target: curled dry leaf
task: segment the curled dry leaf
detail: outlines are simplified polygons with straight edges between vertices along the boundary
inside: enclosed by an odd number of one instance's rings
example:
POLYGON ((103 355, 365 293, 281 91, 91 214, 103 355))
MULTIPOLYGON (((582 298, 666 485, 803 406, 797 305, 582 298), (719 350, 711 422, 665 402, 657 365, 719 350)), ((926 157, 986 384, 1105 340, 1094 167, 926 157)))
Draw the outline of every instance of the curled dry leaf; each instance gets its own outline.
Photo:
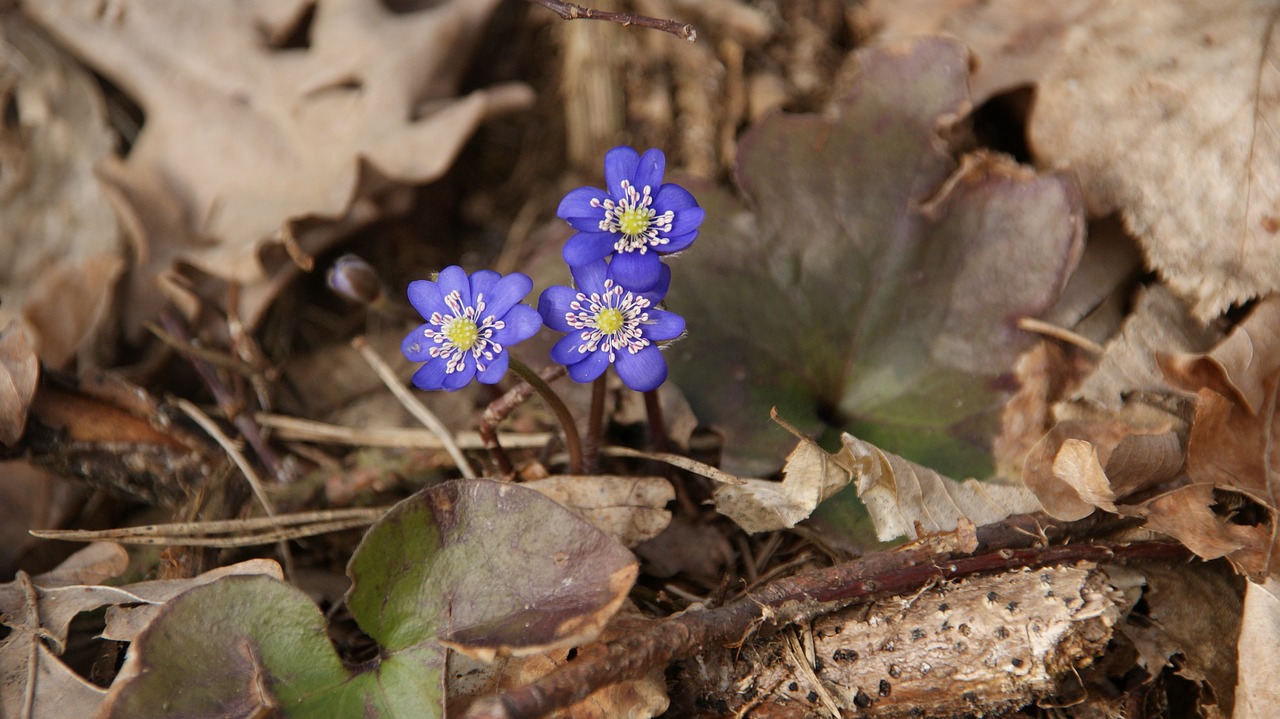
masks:
POLYGON ((16 121, 0 123, 0 163, 6 168, 0 185, 0 255, 0 326, 17 317, 22 320, 41 359, 49 366, 62 368, 101 331, 123 263, 123 239, 109 203, 95 175, 95 165, 113 152, 115 140, 110 130, 102 94, 92 75, 16 13, 8 13, 0 27, 0 95, 4 96, 16 121))
POLYGON ((675 498, 675 492, 669 481, 660 477, 613 476, 581 476, 561 475, 523 483, 525 487, 537 490, 570 510, 627 547, 633 547, 656 536, 666 528, 671 521, 671 512, 664 507, 675 498))
POLYGON ((1173 3, 1101 3, 1067 34, 1056 61, 1041 79, 1029 133, 1034 152, 1045 165, 1068 164, 1077 172, 1092 212, 1099 215, 1119 211, 1144 248, 1149 262, 1177 292, 1193 300, 1195 315, 1208 320, 1234 304, 1280 290, 1280 138, 1272 121, 1280 107, 1280 38, 1277 34, 1279 10, 1270 0, 1201 1, 1173 3))
POLYGON ((742 485, 721 485, 714 493, 717 510, 734 520, 741 528, 752 533, 788 528, 809 516, 820 503, 854 482, 858 496, 867 507, 881 542, 900 537, 916 539, 923 533, 951 532, 964 519, 979 527, 1015 514, 1037 511, 1041 508, 1033 493, 1021 487, 973 480, 958 482, 878 448, 847 433, 842 435, 840 452, 829 453, 788 425, 781 423, 801 440, 787 460, 782 483, 750 478, 742 485))
POLYGON ((1280 390, 1280 296, 1261 301, 1224 341, 1206 354, 1173 356, 1162 364, 1172 383, 1198 395, 1187 445, 1186 472, 1191 484, 1154 499, 1142 508, 1151 527, 1172 535, 1204 558, 1227 556, 1239 570, 1259 582, 1276 574, 1280 567, 1276 553, 1280 546, 1280 479, 1273 456, 1274 448, 1280 440, 1280 425, 1277 421, 1277 394, 1280 390), (1219 507, 1234 513, 1250 501, 1261 507, 1261 516, 1236 517, 1217 513, 1219 507))
POLYGON ((39 361, 28 342, 21 326, 16 322, 10 322, 0 333, 0 443, 12 446, 22 438, 26 426, 27 418, 39 379, 39 361))
POLYGON ((841 456, 847 456, 859 498, 866 504, 876 528, 877 537, 882 541, 904 536, 914 540, 922 533, 948 532, 956 529, 960 520, 967 520, 980 527, 1012 515, 1040 511, 1041 506, 1035 495, 1024 487, 970 479, 960 482, 880 449, 848 434, 843 434, 841 456))
POLYGON ((135 329, 157 306, 156 278, 186 266, 243 286, 239 316, 252 326, 275 290, 269 275, 290 264, 266 259, 270 247, 315 255, 337 239, 340 232, 384 215, 387 189, 437 179, 449 168, 464 142, 487 115, 525 105, 532 99, 528 88, 511 86, 486 89, 455 98, 464 62, 498 0, 450 0, 402 14, 376 0, 296 0, 286 3, 173 3, 162 0, 123 0, 105 8, 95 0, 54 0, 25 7, 31 17, 134 99, 147 116, 127 158, 105 163, 101 175, 142 261, 133 273, 127 328, 135 329), (310 233, 299 228, 294 246, 281 226, 304 217, 338 221, 310 233), (306 47, 287 47, 289 37, 305 35, 306 47))

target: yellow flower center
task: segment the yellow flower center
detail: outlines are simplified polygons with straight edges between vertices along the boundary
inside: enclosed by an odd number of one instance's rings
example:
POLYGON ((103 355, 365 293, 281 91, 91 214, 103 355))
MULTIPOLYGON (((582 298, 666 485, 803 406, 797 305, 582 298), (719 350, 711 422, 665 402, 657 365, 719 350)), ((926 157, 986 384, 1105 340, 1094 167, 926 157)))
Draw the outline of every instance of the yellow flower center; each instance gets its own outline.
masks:
POLYGON ((474 321, 466 317, 459 317, 452 318, 442 329, 442 334, 458 348, 463 351, 469 350, 476 342, 479 336, 478 327, 474 321))
POLYGON ((612 334, 618 331, 622 327, 625 318, 622 312, 615 308, 605 308, 600 311, 596 318, 596 328, 604 334, 612 334))
POLYGON ((649 229, 651 221, 651 213, 647 208, 633 207, 619 213, 617 219, 618 227, 625 236, 638 236, 643 234, 649 229))

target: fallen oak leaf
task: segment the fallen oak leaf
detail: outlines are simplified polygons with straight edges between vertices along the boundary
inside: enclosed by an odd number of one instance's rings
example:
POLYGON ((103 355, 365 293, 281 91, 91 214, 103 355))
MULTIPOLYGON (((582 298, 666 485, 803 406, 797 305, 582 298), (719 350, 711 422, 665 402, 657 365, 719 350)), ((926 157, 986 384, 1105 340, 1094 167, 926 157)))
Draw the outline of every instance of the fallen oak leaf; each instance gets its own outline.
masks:
POLYGON ((27 14, 137 101, 147 118, 126 159, 107 162, 99 170, 139 255, 126 329, 136 331, 157 305, 156 279, 168 275, 168 290, 178 290, 172 270, 185 267, 244 286, 238 314, 250 327, 257 322, 279 281, 270 277, 281 265, 266 258, 271 248, 291 250, 295 256, 315 255, 339 238, 333 231, 281 233, 288 221, 324 217, 347 229, 385 214, 386 190, 438 179, 449 167, 474 128, 488 116, 527 105, 533 98, 526 86, 500 86, 453 98, 466 65, 457 59, 474 45, 497 0, 451 0, 399 14, 377 0, 299 0, 283 6, 259 3, 174 4, 160 0, 123 0, 106 11, 95 0, 59 0, 32 4, 27 14), (288 48, 279 43, 297 32, 306 37, 306 48, 288 48))
POLYGON ((1280 289, 1280 210, 1280 137, 1272 122, 1280 95, 1280 39, 1277 34, 1280 11, 1268 0, 1229 0, 1225 2, 1141 3, 1101 3, 1066 34, 1056 61, 1041 77, 1028 134, 1032 150, 1041 164, 1070 166, 1078 176, 1094 217, 1118 211, 1141 243, 1149 263, 1180 294, 1192 300, 1195 315, 1210 320, 1229 307, 1280 289))

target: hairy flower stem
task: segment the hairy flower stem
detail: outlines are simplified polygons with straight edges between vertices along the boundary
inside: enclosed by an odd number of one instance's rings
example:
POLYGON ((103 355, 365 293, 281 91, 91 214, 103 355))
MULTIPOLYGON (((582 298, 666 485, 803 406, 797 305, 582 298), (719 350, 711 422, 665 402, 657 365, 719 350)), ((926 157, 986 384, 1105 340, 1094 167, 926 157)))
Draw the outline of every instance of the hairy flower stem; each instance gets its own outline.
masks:
POLYGON ((556 416, 562 427, 565 437, 566 450, 569 456, 569 465, 568 469, 570 474, 580 474, 583 470, 583 452, 582 443, 573 417, 564 402, 537 373, 512 355, 509 360, 509 368, 515 372, 539 394, 556 416))
POLYGON ((665 452, 669 451, 665 424, 657 389, 644 392, 645 407, 649 425, 650 443, 653 452, 665 452))
MULTIPOLYGON (((485 448, 490 454, 499 475, 505 478, 514 477, 515 470, 509 456, 499 442, 497 431, 497 427, 517 407, 525 402, 534 392, 533 386, 521 381, 487 406, 477 427, 477 431, 485 448)), ((549 383, 564 376, 568 371, 564 366, 554 365, 543 370, 539 375, 545 382, 549 383)))
POLYGON ((604 410, 608 370, 592 383, 591 403, 588 418, 588 427, 584 445, 584 452, 583 465, 585 473, 595 473, 598 467, 599 448, 602 442, 604 410))

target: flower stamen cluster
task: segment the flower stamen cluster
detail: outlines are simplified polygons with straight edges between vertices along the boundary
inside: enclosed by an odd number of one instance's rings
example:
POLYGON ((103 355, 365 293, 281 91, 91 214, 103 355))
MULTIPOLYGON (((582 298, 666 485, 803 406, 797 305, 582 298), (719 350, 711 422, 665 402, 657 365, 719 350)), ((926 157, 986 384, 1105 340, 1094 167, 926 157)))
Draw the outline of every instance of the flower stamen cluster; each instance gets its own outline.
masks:
POLYGON ((619 236, 612 247, 617 252, 628 252, 635 251, 643 254, 651 247, 656 248, 669 243, 670 239, 666 234, 671 232, 675 214, 671 209, 659 215, 653 205, 652 187, 646 184, 641 192, 628 180, 622 180, 620 184, 623 196, 616 201, 611 198, 591 198, 590 207, 604 209, 604 217, 598 224, 599 230, 619 236))
POLYGON ((604 348, 611 364, 617 360, 617 351, 624 350, 633 355, 652 343, 643 335, 642 326, 650 322, 649 314, 645 311, 652 303, 645 297, 626 291, 611 280, 604 280, 604 292, 589 294, 578 291, 564 318, 567 326, 580 331, 581 342, 576 351, 584 355, 604 348))
POLYGON ((506 327, 505 322, 490 315, 484 316, 486 304, 482 295, 477 295, 473 306, 463 306, 460 293, 456 289, 443 297, 444 303, 454 312, 449 317, 437 311, 432 313, 422 334, 436 345, 428 349, 429 356, 446 358, 446 374, 462 371, 464 357, 469 350, 476 363, 476 370, 483 373, 488 362, 504 350, 501 344, 493 340, 494 333, 506 327))

